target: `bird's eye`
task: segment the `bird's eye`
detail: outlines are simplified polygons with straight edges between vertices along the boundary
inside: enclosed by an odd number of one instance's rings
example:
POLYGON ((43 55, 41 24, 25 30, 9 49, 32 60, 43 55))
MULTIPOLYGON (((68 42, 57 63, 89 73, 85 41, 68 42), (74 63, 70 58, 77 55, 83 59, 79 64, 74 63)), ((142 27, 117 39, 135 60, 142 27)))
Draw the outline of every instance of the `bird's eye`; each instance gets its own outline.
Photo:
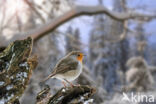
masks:
POLYGON ((76 55, 79 57, 80 55, 81 54, 76 55))

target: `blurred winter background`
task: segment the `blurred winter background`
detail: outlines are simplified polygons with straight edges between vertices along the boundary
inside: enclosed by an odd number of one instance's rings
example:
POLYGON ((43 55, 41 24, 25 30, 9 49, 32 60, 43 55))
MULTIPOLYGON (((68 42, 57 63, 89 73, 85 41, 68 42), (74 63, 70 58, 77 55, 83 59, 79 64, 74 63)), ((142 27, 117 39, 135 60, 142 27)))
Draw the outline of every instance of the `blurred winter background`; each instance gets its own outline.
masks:
MULTIPOLYGON (((70 51, 75 50, 79 50, 85 53, 87 56, 84 61, 85 66, 83 72, 79 78, 74 82, 77 83, 84 84, 94 86, 97 88, 97 92, 95 96, 93 96, 94 102, 96 104, 128 104, 120 100, 121 96, 122 98, 121 88, 125 83, 125 78, 124 73, 127 71, 126 62, 130 57, 135 56, 142 56, 146 60, 149 65, 156 66, 156 18, 140 20, 136 19, 130 19, 123 21, 118 21, 109 17, 107 14, 96 14, 98 15, 86 16, 80 16, 66 22, 53 31, 44 36, 38 40, 34 42, 33 50, 33 54, 37 54, 39 59, 39 63, 37 69, 34 70, 32 77, 26 90, 24 94, 21 99, 21 104, 34 104, 36 95, 42 88, 39 84, 40 81, 49 75, 57 61, 70 51)), ((0 47, 4 46, 9 43, 11 39, 17 37, 21 37, 21 33, 26 32, 44 24, 53 19, 65 13, 72 8, 77 5, 92 6, 102 5, 112 11, 120 12, 131 11, 136 11, 141 13, 152 14, 156 13, 156 0, 0 0, 0 47)), ((59 89, 63 86, 59 80, 52 79, 44 83, 50 85, 52 94, 53 94, 59 89)), ((150 91, 145 92, 150 94, 150 91)), ((154 95, 156 92, 152 91, 154 95)), ((153 76, 156 76, 154 73, 153 76)))

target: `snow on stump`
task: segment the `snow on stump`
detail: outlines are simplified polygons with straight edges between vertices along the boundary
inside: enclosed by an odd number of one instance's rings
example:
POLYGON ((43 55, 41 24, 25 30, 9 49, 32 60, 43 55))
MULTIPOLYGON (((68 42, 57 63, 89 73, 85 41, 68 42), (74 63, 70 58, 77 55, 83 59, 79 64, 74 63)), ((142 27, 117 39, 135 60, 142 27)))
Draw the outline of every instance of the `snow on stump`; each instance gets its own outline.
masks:
POLYGON ((30 57, 32 46, 32 38, 28 37, 27 39, 23 40, 17 40, 9 45, 8 47, 1 52, 0 53, 0 100, 2 103, 13 104, 18 104, 19 102, 19 100, 18 100, 24 92, 25 90, 31 75, 32 71, 37 65, 37 58, 36 56, 32 57, 30 57))
POLYGON ((60 89, 56 94, 52 96, 53 95, 49 94, 50 89, 48 88, 50 87, 45 88, 45 89, 38 93, 37 98, 37 104, 85 104, 83 103, 87 104, 91 104, 93 103, 93 99, 90 97, 96 92, 95 88, 85 85, 81 85, 79 86, 69 87, 60 89))

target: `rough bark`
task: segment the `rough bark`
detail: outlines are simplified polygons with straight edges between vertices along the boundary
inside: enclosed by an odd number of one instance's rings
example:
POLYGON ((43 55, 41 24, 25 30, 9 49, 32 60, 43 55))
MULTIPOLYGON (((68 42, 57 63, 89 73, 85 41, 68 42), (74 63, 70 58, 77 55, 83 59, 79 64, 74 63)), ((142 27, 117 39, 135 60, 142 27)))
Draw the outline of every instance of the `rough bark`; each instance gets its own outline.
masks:
POLYGON ((32 47, 32 38, 28 37, 30 38, 28 38, 24 40, 18 40, 10 44, 4 51, 0 53, 0 101, 1 101, 8 104, 12 104, 16 102, 20 102, 18 100, 24 92, 25 88, 26 90, 26 85, 27 85, 31 75, 32 71, 37 65, 37 60, 35 56, 34 57, 30 57, 30 55, 32 47))
POLYGON ((51 94, 49 94, 49 90, 50 91, 49 87, 45 88, 45 89, 38 93, 37 98, 37 104, 83 104, 85 102, 90 102, 90 104, 92 104, 92 100, 93 101, 90 97, 95 93, 95 88, 88 86, 84 85, 80 85, 80 86, 69 87, 60 89, 55 95, 51 96, 51 94))

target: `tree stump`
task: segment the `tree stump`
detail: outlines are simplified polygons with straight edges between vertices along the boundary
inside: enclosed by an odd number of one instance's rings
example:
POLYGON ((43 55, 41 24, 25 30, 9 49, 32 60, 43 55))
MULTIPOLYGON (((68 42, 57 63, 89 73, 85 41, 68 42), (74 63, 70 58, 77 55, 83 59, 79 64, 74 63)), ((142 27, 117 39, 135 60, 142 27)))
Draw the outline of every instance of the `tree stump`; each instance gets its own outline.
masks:
POLYGON ((75 86, 72 88, 73 87, 62 88, 54 95, 53 96, 49 93, 50 91, 49 87, 45 88, 45 89, 38 93, 37 98, 37 104, 82 104, 86 102, 87 104, 91 104, 93 103, 93 99, 89 98, 96 92, 95 88, 89 86, 83 85, 79 85, 81 86, 75 86))
POLYGON ((4 103, 11 104, 18 104, 19 102, 19 100, 18 100, 24 92, 24 90, 25 90, 31 75, 32 71, 37 65, 37 58, 36 56, 32 57, 30 57, 32 46, 32 38, 28 37, 27 39, 23 40, 17 40, 9 45, 8 47, 1 52, 0 53, 0 101, 4 103))

